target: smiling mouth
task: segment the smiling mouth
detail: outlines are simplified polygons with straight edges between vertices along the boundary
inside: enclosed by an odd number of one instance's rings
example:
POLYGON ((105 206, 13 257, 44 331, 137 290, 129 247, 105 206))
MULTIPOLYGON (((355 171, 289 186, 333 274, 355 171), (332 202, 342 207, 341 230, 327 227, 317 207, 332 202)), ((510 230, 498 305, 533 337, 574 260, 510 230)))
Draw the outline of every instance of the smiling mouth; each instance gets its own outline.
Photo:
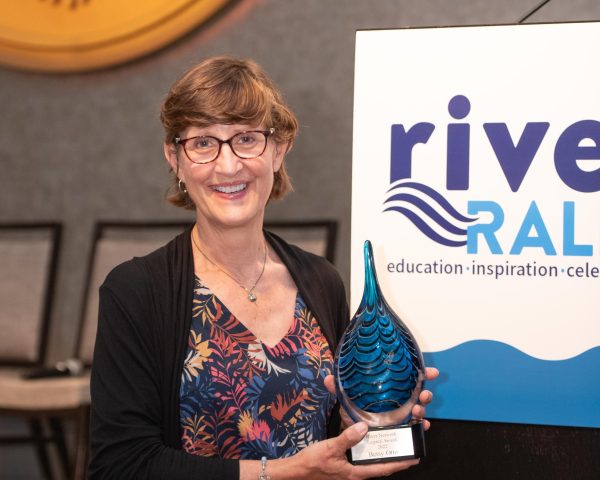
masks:
POLYGON ((217 191, 223 193, 229 194, 236 193, 242 191, 246 189, 247 185, 246 183, 242 183, 242 184, 235 185, 221 186, 213 186, 212 188, 217 191))

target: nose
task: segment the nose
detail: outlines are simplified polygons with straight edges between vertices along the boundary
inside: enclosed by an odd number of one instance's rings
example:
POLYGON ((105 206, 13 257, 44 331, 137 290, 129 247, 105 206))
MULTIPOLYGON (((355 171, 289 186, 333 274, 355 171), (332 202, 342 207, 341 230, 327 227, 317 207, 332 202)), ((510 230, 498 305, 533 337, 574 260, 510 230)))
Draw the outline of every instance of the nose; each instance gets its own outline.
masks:
POLYGON ((215 168, 216 172, 229 176, 235 176, 243 167, 241 159, 236 155, 233 152, 230 145, 225 141, 221 146, 220 152, 215 161, 215 168))

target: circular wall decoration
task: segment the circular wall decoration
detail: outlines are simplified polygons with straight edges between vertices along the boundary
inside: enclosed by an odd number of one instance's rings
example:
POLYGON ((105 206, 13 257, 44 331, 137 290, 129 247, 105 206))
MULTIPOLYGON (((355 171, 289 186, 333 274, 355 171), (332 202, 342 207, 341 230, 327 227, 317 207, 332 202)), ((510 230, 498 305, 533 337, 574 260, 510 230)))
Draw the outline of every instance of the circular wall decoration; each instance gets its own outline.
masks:
POLYGON ((211 17, 232 0, 21 0, 17 2, 0 2, 0 63, 22 69, 52 72, 70 72, 91 70, 118 64, 146 54, 163 46, 191 30, 211 17))

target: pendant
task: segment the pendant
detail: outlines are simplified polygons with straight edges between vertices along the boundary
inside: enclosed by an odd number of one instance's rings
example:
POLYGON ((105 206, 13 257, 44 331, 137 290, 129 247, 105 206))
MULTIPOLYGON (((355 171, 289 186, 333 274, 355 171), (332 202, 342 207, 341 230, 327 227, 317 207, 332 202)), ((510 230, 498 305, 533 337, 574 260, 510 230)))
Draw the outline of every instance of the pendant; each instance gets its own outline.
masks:
POLYGON ((247 297, 250 302, 255 302, 257 299, 256 295, 252 292, 248 292, 248 296, 247 297))

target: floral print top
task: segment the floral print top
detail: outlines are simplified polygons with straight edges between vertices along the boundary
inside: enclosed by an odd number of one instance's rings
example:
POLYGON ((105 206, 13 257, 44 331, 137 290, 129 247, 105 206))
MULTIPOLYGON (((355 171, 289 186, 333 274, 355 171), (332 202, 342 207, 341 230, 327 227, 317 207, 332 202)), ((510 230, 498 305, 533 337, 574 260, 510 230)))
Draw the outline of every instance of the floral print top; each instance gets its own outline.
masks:
POLYGON ((268 347, 255 337, 196 276, 193 303, 193 314, 180 390, 180 419, 182 430, 182 446, 185 451, 202 456, 238 459, 280 458, 293 455, 310 444, 326 438, 326 425, 335 401, 324 386, 324 377, 332 372, 332 352, 315 318, 308 309, 299 293, 296 298, 293 321, 286 335, 273 347, 268 347))

